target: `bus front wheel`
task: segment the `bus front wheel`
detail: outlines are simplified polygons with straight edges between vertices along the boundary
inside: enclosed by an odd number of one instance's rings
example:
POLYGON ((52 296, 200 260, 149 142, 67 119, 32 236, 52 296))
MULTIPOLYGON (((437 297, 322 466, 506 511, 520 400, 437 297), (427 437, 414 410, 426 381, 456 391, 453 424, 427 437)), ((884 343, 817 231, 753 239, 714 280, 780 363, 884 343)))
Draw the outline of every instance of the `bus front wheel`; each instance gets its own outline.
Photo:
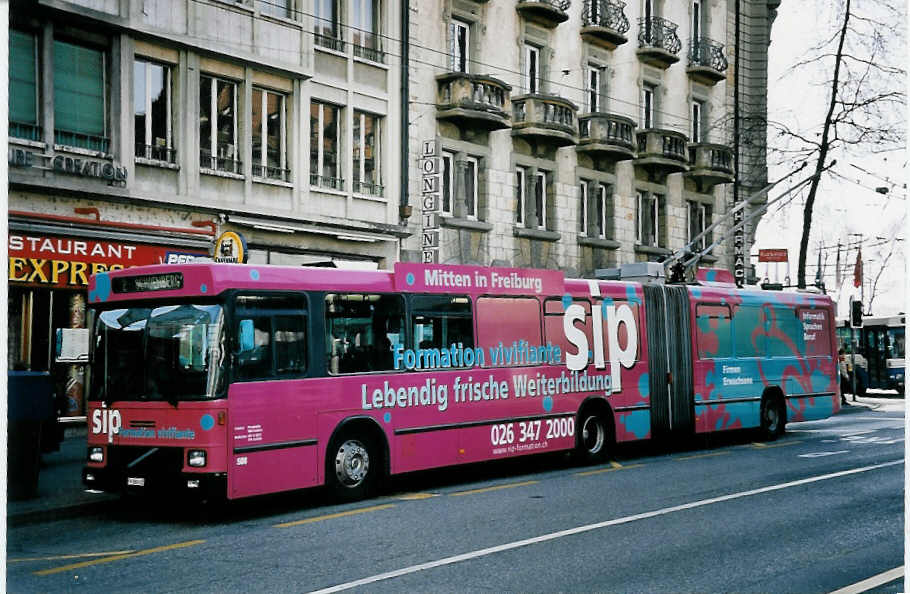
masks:
POLYGON ((610 436, 604 415, 596 409, 590 409, 583 412, 579 417, 576 453, 580 462, 588 464, 600 463, 606 460, 609 452, 609 446, 610 436))
POLYGON ((351 435, 343 435, 334 440, 330 446, 327 460, 326 479, 333 493, 339 498, 345 501, 353 501, 362 499, 371 495, 376 485, 376 477, 380 466, 376 448, 370 439, 351 435))
POLYGON ((769 441, 775 440, 784 433, 785 422, 785 413, 781 399, 777 398, 764 398, 761 404, 761 430, 764 438, 769 441))

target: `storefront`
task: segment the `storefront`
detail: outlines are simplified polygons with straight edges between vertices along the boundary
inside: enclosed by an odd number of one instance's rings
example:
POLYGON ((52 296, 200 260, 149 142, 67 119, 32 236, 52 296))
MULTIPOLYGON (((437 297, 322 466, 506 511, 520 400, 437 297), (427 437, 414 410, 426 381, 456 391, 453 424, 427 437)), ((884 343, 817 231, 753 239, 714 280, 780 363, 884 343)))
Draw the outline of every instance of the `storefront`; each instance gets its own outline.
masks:
POLYGON ((67 225, 60 217, 18 216, 11 212, 8 246, 8 368, 12 369, 50 372, 54 379, 62 417, 84 416, 84 363, 56 363, 55 338, 57 328, 86 328, 86 289, 90 275, 100 272, 143 265, 186 261, 199 257, 207 257, 213 229, 170 229, 145 225, 129 225, 98 222, 94 225, 67 225))

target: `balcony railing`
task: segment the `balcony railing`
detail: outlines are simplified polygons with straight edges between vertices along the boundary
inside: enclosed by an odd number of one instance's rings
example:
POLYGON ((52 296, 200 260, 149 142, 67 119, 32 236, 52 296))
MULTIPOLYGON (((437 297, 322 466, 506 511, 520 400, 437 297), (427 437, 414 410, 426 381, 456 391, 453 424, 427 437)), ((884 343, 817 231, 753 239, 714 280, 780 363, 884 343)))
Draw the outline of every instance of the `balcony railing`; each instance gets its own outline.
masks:
POLYGON ((637 135, 637 145, 638 154, 636 164, 648 167, 668 173, 683 171, 687 169, 688 160, 687 147, 687 138, 684 134, 672 130, 656 129, 638 130, 637 135))
POLYGON ((10 121, 9 120, 8 136, 12 138, 16 138, 34 141, 42 141, 42 129, 40 125, 10 121))
POLYGON ((356 57, 379 63, 385 63, 385 54, 382 50, 357 44, 352 44, 353 54, 356 57))
POLYGON ((677 25, 666 19, 659 17, 639 18, 639 32, 638 39, 640 48, 651 48, 660 49, 671 54, 676 54, 681 50, 682 44, 680 39, 677 34, 677 25))
POLYGON ((290 182, 290 169, 271 166, 266 165, 266 166, 254 164, 252 167, 252 175, 259 178, 275 180, 286 182, 290 182))
POLYGON ((521 15, 546 27, 552 28, 563 22, 567 21, 569 17, 568 12, 571 5, 571 0, 518 0, 516 7, 521 15))
POLYGON ((241 161, 233 159, 232 157, 212 155, 209 150, 200 150, 200 168, 237 174, 243 174, 243 166, 241 161))
POLYGON ((135 147, 135 157, 172 164, 176 164, 176 149, 154 145, 148 145, 141 143, 137 143, 135 147))
POLYGON ((103 153, 109 153, 109 138, 105 137, 57 129, 55 129, 55 144, 72 147, 80 148, 103 153))
POLYGON ((310 174, 310 185, 315 187, 324 188, 341 191, 344 189, 344 179, 342 178, 329 177, 316 174, 310 174))
POLYGON ((315 32, 313 32, 315 45, 337 51, 342 52, 345 50, 345 44, 344 40, 331 36, 325 35, 315 32))
POLYGON ((690 171, 687 175, 693 178, 701 185, 710 187, 720 183, 729 183, 733 181, 733 150, 729 146, 717 144, 702 143, 688 145, 688 150, 690 171))
POLYGON ((578 130, 576 118, 577 107, 568 100, 555 96, 535 94, 512 98, 513 118, 513 135, 526 136, 534 136, 550 140, 560 146, 577 143, 578 130))
POLYGON ((585 0, 582 13, 582 35, 588 36, 593 39, 598 40, 611 49, 627 41, 625 35, 630 28, 630 23, 624 12, 625 3, 618 0, 585 0))
POLYGON ((687 73, 695 80, 713 85, 723 79, 729 63, 724 53, 724 45, 707 38, 697 38, 689 41, 687 73))
POLYGON ((371 196, 382 197, 384 188, 382 185, 369 182, 355 181, 353 184, 353 191, 356 193, 363 194, 371 196))
POLYGON ((615 157, 633 158, 636 146, 635 131, 636 125, 632 119, 619 115, 607 113, 596 113, 579 116, 579 143, 577 150, 581 152, 591 152, 611 154, 615 157))
POLYGON ((510 95, 511 87, 503 82, 485 75, 475 75, 459 72, 453 72, 437 76, 437 119, 455 119, 470 122, 489 129, 499 129, 508 127, 511 108, 510 95))

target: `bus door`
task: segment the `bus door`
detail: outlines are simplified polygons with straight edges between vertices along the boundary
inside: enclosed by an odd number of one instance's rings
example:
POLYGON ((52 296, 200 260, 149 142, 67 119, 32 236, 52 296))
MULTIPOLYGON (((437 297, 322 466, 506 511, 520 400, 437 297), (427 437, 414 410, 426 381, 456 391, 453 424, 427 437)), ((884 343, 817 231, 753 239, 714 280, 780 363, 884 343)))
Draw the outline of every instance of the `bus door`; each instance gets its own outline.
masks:
POLYGON ((885 327, 879 326, 874 326, 863 329, 863 338, 864 342, 862 349, 865 355, 867 361, 869 381, 868 387, 877 389, 882 388, 887 386, 886 351, 886 347, 885 343, 886 337, 885 327))
POLYGON ((651 411, 652 435, 656 440, 674 435, 691 434, 694 430, 693 373, 690 330, 689 296, 686 287, 645 284, 644 289, 648 344, 649 383, 651 411))

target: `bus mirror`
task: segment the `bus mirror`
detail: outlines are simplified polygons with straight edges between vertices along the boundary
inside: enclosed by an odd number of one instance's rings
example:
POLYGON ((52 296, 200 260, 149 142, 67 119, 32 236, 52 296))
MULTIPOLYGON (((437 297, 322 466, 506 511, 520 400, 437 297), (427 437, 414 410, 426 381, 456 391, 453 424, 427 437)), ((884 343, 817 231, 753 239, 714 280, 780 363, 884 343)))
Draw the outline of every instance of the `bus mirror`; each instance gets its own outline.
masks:
POLYGON ((254 348, 254 325, 252 319, 245 319, 240 320, 239 329, 239 353, 251 352, 254 348))

